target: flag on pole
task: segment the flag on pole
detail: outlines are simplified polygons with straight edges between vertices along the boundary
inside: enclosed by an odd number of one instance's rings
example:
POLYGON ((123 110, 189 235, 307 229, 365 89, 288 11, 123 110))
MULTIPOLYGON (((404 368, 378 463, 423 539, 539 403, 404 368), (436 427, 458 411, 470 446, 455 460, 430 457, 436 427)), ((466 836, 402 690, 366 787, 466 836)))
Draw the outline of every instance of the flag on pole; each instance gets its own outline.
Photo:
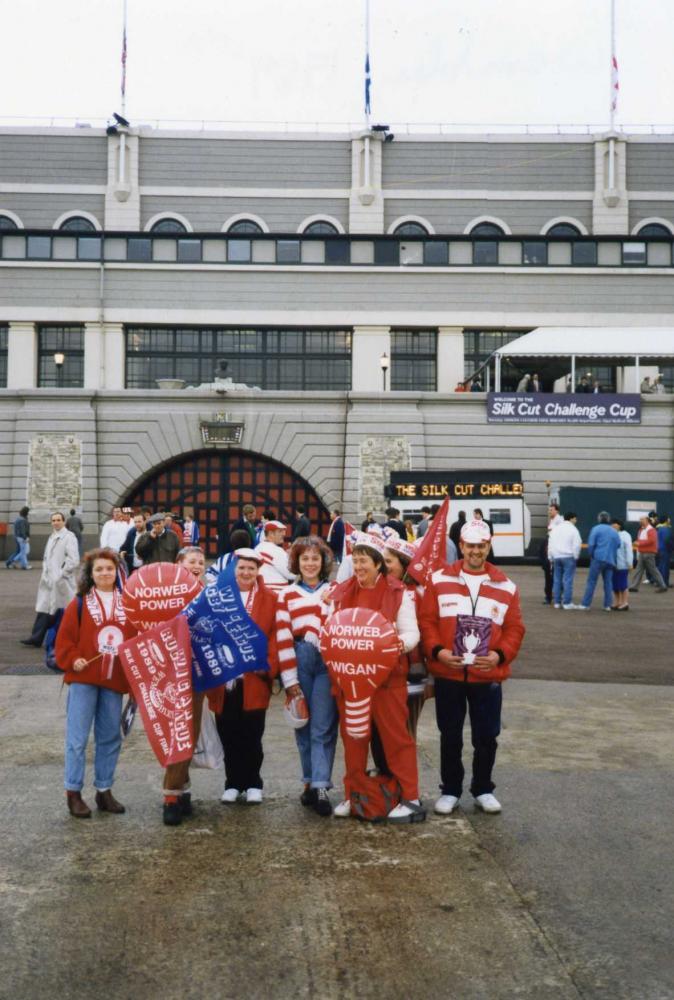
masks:
POLYGON ((611 58, 611 111, 615 112, 617 108, 619 88, 618 67, 618 62, 614 53, 611 58))
POLYGON ((448 530, 448 519, 450 503, 448 496, 443 502, 417 548, 416 553, 409 565, 407 571, 408 576, 423 585, 431 574, 446 563, 446 545, 448 530))
POLYGON ((123 33, 123 39, 121 59, 122 70, 121 87, 121 94, 123 100, 125 98, 126 86, 126 73, 127 51, 127 45, 126 24, 124 24, 123 33))
POLYGON ((366 116, 369 116, 371 112, 371 82, 370 65, 369 52, 367 52, 365 60, 365 112, 366 116))

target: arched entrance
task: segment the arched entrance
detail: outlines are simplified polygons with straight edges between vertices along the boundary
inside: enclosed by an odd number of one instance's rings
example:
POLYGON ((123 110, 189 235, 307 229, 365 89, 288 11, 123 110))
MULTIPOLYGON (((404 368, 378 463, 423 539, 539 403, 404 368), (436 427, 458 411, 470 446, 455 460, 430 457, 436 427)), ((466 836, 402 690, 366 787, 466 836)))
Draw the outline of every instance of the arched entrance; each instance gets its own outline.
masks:
POLYGON ((200 529, 201 537, 207 556, 213 558, 226 549, 231 527, 240 516, 243 505, 249 503, 255 505, 259 516, 267 506, 275 511, 276 516, 290 524, 297 504, 304 505, 314 531, 324 536, 330 521, 329 512, 310 485, 290 469, 276 461, 250 452, 207 450, 184 455, 154 471, 127 495, 123 505, 135 508, 146 506, 156 511, 162 509, 182 515, 191 509, 200 529))

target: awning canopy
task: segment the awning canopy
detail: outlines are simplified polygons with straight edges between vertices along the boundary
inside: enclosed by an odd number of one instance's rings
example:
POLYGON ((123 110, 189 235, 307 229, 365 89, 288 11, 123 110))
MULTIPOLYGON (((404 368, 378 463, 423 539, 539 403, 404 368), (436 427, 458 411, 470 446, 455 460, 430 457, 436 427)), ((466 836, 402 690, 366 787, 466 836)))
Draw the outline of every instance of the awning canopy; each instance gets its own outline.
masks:
POLYGON ((536 329, 497 349, 495 354, 514 360, 524 358, 568 358, 573 356, 584 359, 620 359, 624 362, 637 358, 663 362, 674 358, 674 327, 546 327, 536 329))

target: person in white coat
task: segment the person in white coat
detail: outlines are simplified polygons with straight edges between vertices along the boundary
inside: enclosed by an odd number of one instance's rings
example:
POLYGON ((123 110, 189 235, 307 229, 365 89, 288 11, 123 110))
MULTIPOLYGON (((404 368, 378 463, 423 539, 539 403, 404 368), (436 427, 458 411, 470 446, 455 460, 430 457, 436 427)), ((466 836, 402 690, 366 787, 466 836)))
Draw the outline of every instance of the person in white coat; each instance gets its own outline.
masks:
POLYGON ((268 520, 264 526, 264 537, 255 548, 263 560, 260 571, 260 575, 268 588, 277 593, 297 578, 290 570, 288 554, 283 547, 283 543, 287 528, 282 522, 275 520, 268 520))
POLYGON ((65 528, 65 519, 62 513, 54 512, 51 516, 52 533, 47 542, 44 553, 42 570, 35 607, 36 616, 30 638, 20 642, 25 645, 41 647, 47 631, 54 622, 57 611, 65 608, 75 595, 76 587, 76 571, 80 562, 78 543, 75 534, 65 528))

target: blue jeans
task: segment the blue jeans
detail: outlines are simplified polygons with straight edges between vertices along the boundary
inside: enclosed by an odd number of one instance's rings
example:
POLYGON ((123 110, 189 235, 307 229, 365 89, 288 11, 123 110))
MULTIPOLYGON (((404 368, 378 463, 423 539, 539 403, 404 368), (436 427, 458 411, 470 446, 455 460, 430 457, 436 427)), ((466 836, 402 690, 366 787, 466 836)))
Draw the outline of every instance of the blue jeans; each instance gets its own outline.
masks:
POLYGON ((122 706, 122 694, 109 689, 89 684, 69 683, 66 716, 65 789, 69 791, 81 791, 84 784, 86 749, 92 725, 94 725, 95 752, 94 759, 94 784, 97 790, 104 791, 112 787, 115 770, 121 747, 120 723, 122 706))
POLYGON ((553 598, 555 604, 559 604, 568 605, 572 603, 573 597, 573 584, 576 567, 575 559, 572 556, 553 559, 553 598))
POLYGON ((582 605, 588 607, 591 605, 594 593, 599 577, 602 577, 604 589, 604 608, 610 608, 612 604, 612 586, 614 566, 612 564, 592 558, 591 560, 588 578, 584 595, 582 599, 582 605))
POLYGON ((671 554, 668 549, 667 551, 659 551, 656 558, 656 565, 661 575, 666 586, 669 586, 670 576, 670 568, 671 554))
POLYGON ((325 665, 316 646, 301 640, 295 646, 298 669, 298 679, 309 708, 309 723, 302 728, 294 731, 300 757, 304 782, 314 788, 332 788, 331 778, 338 730, 338 714, 335 700, 331 693, 331 682, 325 665))
POLYGON ((15 553, 6 561, 6 566, 9 567, 13 562, 18 562, 22 569, 27 569, 28 565, 28 556, 30 549, 29 539, 19 538, 15 539, 17 546, 15 553))

